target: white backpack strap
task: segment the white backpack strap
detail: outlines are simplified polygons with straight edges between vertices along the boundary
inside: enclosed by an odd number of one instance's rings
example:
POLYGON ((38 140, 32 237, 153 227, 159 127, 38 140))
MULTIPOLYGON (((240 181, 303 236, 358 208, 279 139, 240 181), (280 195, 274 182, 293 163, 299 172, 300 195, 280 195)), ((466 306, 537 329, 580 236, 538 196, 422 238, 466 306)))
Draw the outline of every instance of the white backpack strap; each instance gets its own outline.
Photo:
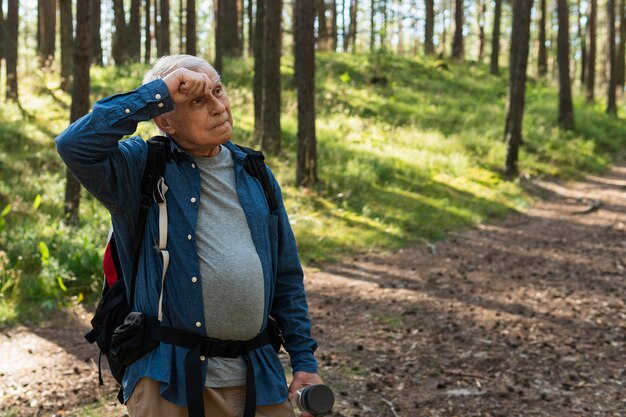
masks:
POLYGON ((154 195, 154 197, 159 206, 159 249, 163 261, 163 265, 161 285, 161 289, 158 308, 158 320, 162 322, 162 316, 163 314, 162 309, 165 277, 169 264, 170 257, 169 253, 166 249, 167 243, 168 225, 166 199, 165 196, 168 190, 168 188, 163 178, 161 177, 158 182, 154 195))

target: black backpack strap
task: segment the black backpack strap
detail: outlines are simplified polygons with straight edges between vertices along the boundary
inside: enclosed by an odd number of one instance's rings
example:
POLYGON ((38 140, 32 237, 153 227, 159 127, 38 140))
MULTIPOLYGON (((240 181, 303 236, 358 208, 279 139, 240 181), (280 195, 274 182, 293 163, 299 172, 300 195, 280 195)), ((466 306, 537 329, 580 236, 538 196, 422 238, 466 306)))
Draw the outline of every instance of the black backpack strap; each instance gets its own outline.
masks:
POLYGON ((260 181, 271 212, 278 210, 278 203, 275 196, 273 187, 268 174, 264 160, 265 158, 262 152, 238 145, 236 145, 241 151, 245 152, 247 156, 244 160, 244 168, 248 174, 260 181))
POLYGON ((129 300, 130 310, 132 311, 134 303, 135 284, 141 245, 145 232, 145 228, 147 215, 153 199, 153 192, 156 187, 158 181, 165 171, 165 165, 170 156, 169 139, 163 136, 155 136, 147 141, 148 149, 146 164, 142 177, 141 184, 140 209, 136 225, 135 234, 133 241, 133 266, 131 278, 129 300))

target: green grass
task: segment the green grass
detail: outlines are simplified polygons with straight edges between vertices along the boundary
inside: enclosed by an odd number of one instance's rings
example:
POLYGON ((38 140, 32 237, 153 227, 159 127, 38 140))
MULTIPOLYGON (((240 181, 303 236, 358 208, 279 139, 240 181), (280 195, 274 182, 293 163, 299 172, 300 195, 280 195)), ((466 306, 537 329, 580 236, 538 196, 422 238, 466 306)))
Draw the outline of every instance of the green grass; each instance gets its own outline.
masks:
MULTIPOLYGON (((447 231, 524 209, 530 201, 516 181, 506 181, 501 174, 506 147, 502 137, 508 75, 490 76, 487 66, 473 63, 456 64, 422 57, 405 58, 379 53, 373 55, 319 54, 317 62, 317 126, 320 184, 309 190, 294 186, 297 125, 292 59, 283 59, 282 154, 268 159, 280 182, 304 263, 329 262, 357 252, 391 249, 444 237, 447 231), (386 79, 386 83, 371 84, 372 77, 386 79)), ((70 97, 57 88, 58 79, 51 73, 32 73, 21 80, 22 108, 4 103, 0 121, 0 212, 0 259, 0 324, 37 318, 37 311, 46 311, 59 305, 95 299, 101 285, 100 256, 109 226, 108 214, 92 197, 85 195, 81 203, 81 224, 73 230, 62 223, 65 169, 56 153, 53 140, 68 124, 70 97)), ((532 78, 528 83, 524 129, 525 143, 520 154, 520 169, 533 176, 557 176, 571 179, 585 172, 598 172, 608 167, 615 155, 620 155, 626 142, 626 127, 622 120, 605 116, 602 103, 587 105, 575 96, 576 130, 564 133, 556 127, 557 90, 532 78)), ((251 84, 252 60, 227 61, 223 77, 231 100, 235 122, 234 141, 252 146, 253 117, 251 84)), ((147 67, 137 64, 125 68, 92 68, 92 102, 102 97, 138 86, 147 67)), ((150 123, 143 123, 137 132, 145 137, 158 133, 150 123)))

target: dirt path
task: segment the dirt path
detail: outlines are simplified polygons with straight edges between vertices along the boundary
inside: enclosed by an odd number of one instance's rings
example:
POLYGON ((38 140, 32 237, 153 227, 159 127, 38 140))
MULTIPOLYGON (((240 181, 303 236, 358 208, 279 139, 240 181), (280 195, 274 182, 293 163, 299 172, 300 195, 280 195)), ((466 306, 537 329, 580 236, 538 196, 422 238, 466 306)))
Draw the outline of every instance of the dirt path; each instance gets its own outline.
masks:
MULTIPOLYGON (((601 177, 589 177, 586 181, 565 186, 546 182, 528 182, 528 187, 545 198, 525 214, 512 215, 505 220, 450 234, 448 241, 384 254, 369 255, 309 272, 307 282, 315 335, 320 343, 319 358, 324 379, 337 391, 337 405, 333 416, 411 417, 421 416, 626 416, 626 298, 624 270, 626 266, 626 166, 622 166, 601 177)), ((85 313, 66 313, 37 328, 20 327, 0 334, 0 408, 8 416, 29 416, 74 415, 69 410, 115 391, 111 379, 102 391, 97 386, 97 353, 80 339, 86 324, 85 313)), ((106 415, 123 416, 125 411, 112 400, 106 415)))

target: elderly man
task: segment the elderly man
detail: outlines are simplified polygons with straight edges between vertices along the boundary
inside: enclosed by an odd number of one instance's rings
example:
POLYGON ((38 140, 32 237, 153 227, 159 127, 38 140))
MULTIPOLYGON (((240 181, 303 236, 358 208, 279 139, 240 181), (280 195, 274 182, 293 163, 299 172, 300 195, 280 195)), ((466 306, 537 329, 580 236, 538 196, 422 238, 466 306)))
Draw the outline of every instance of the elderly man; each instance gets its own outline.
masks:
MULTIPOLYGON (((171 151, 163 177, 167 188, 167 247, 170 259, 168 269, 154 246, 159 240, 159 209, 155 203, 150 208, 136 272, 135 310, 162 319, 162 325, 225 341, 249 341, 266 330, 269 316, 275 317, 282 330, 293 373, 293 381, 288 388, 281 362, 271 345, 263 345, 235 358, 200 356, 195 360, 202 376, 201 400, 206 416, 225 417, 246 416, 285 417, 294 415, 289 401, 301 386, 321 383, 314 354, 317 345, 310 335, 310 324, 301 268, 294 238, 284 207, 279 185, 267 169, 279 208, 271 214, 260 182, 242 169, 247 154, 231 142, 233 120, 228 97, 217 72, 203 59, 187 55, 177 55, 160 58, 136 90, 102 99, 95 104, 92 112, 69 126, 57 139, 58 152, 77 179, 109 210, 116 235, 120 264, 127 282, 132 268, 132 240, 139 210, 140 183, 146 162, 147 143, 137 136, 120 142, 123 136, 134 133, 139 122, 152 120, 168 138, 171 151), (250 397, 256 401, 251 414, 249 408, 250 397)), ((164 342, 127 367, 123 380, 123 398, 131 417, 185 416, 193 414, 186 389, 185 359, 190 349, 164 342)))

